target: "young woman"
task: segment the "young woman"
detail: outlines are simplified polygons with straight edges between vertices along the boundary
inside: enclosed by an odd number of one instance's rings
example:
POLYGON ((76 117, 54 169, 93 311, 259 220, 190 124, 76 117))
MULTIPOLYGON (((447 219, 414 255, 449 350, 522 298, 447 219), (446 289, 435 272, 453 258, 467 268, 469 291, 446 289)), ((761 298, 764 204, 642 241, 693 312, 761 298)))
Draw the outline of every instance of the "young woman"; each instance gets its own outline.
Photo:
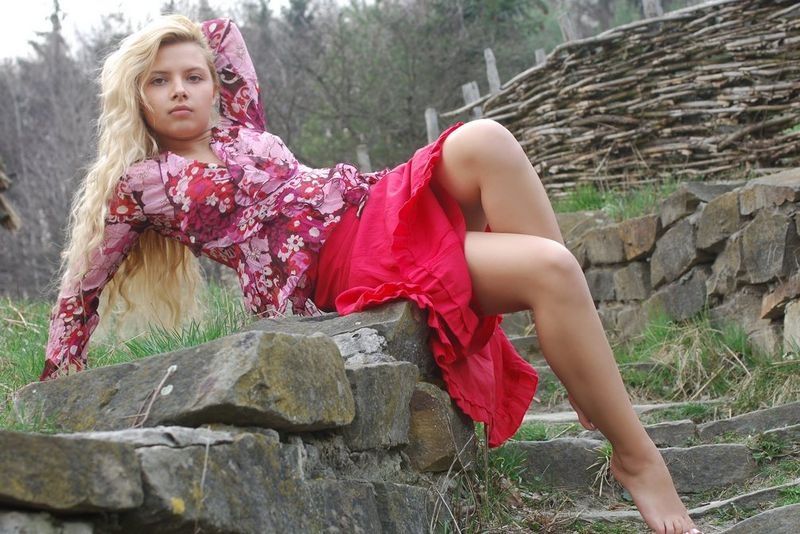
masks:
POLYGON ((119 295, 126 304, 116 322, 124 326, 151 319, 173 328, 199 313, 195 296, 201 279, 197 258, 202 254, 236 270, 247 308, 255 315, 353 313, 394 299, 409 299, 427 311, 431 348, 451 396, 471 419, 486 423, 490 446, 497 447, 516 432, 535 392, 538 375, 517 353, 500 328, 501 314, 527 309, 535 310, 537 335, 547 361, 568 390, 570 400, 585 428, 598 428, 613 443, 612 473, 629 491, 648 525, 659 533, 697 532, 674 488, 664 461, 635 415, 594 306, 582 270, 564 243, 542 184, 520 145, 509 131, 491 119, 456 123, 400 166, 366 174, 345 163, 318 170, 299 163, 280 139, 267 131, 255 71, 238 28, 228 18, 195 23, 180 15, 161 17, 129 37, 106 59, 101 77, 103 107, 99 122, 98 156, 75 195, 69 225, 70 240, 64 252, 58 300, 53 308, 42 381, 82 370, 87 364, 87 342, 103 316, 106 325, 119 295))

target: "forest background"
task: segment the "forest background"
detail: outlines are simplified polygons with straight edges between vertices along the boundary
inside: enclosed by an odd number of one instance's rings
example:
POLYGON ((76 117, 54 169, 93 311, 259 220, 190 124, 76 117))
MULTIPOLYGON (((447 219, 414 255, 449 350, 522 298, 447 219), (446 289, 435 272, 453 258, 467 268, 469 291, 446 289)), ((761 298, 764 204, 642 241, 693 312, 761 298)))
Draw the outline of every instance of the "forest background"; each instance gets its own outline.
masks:
MULTIPOLYGON (((427 142, 424 109, 432 106, 441 113, 464 106, 461 85, 476 79, 482 95, 489 91, 483 49, 493 49, 501 83, 535 64, 535 49, 551 51, 579 26, 584 38, 644 17, 641 0, 350 0, 290 0, 288 7, 271 8, 269 0, 243 0, 221 10, 208 0, 164 1, 161 13, 179 12, 197 20, 230 16, 241 28, 258 73, 269 132, 281 137, 301 162, 312 167, 328 167, 341 161, 357 165, 356 146, 367 145, 372 171, 400 164, 427 142)), ((99 113, 98 78, 103 59, 126 34, 136 30, 124 12, 107 14, 100 25, 81 35, 77 48, 68 46, 61 29, 65 14, 54 0, 50 31, 40 33, 29 43, 35 53, 31 58, 10 58, 0 63, 0 158, 13 185, 5 194, 23 220, 20 232, 0 232, 0 296, 54 300, 54 282, 73 195, 96 154, 96 121, 99 113)), ((665 12, 700 3, 696 0, 661 0, 665 12)), ((457 120, 470 120, 465 116, 439 120, 440 131, 457 120)), ((220 276, 220 266, 204 263, 211 278, 220 276)))

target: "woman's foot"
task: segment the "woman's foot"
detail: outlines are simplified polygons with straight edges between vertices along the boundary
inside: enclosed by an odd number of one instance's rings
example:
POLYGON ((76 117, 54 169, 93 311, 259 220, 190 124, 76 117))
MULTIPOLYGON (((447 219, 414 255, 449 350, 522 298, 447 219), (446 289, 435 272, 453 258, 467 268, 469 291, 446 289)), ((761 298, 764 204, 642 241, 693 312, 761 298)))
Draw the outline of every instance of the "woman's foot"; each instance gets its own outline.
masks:
POLYGON ((634 502, 647 525, 658 534, 666 534, 701 533, 689 516, 685 506, 677 494, 670 474, 660 454, 651 440, 640 455, 623 455, 614 451, 610 463, 610 470, 615 479, 625 487, 632 497, 634 502))

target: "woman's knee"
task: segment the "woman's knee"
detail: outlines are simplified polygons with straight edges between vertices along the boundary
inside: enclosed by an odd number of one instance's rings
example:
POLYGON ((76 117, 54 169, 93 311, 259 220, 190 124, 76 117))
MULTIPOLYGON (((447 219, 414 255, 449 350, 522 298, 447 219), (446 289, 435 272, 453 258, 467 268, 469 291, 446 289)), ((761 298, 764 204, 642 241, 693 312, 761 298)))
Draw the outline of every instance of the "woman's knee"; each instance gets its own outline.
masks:
POLYGON ((568 248, 559 242, 551 239, 537 238, 531 245, 527 255, 531 263, 530 274, 537 282, 531 286, 541 290, 557 290, 569 285, 579 283, 584 279, 583 271, 577 259, 568 248))

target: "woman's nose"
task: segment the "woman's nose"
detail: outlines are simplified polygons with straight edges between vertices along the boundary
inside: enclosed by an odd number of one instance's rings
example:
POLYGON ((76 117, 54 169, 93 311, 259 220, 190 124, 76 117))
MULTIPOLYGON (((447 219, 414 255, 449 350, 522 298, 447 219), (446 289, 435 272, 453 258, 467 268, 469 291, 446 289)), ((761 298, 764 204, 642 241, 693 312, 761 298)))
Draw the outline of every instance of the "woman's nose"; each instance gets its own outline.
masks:
POLYGON ((173 98, 180 96, 186 97, 186 92, 184 86, 179 82, 173 86, 173 95, 172 93, 173 98))

